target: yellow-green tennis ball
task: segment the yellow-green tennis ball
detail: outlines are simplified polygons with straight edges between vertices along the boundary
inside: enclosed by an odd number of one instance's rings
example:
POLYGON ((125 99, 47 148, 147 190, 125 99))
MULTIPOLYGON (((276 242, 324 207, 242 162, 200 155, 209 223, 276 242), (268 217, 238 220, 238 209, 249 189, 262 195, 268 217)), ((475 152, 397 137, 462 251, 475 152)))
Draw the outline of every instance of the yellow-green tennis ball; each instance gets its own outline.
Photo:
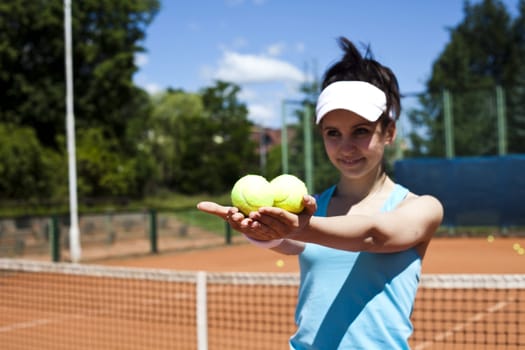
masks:
POLYGON ((249 174, 239 179, 234 185, 231 192, 231 199, 233 206, 237 207, 241 212, 247 215, 252 211, 257 211, 260 207, 267 206, 272 207, 274 200, 272 189, 268 181, 263 176, 249 174))
POLYGON ((299 213, 304 209, 303 198, 307 193, 307 188, 303 181, 293 175, 283 174, 273 179, 270 183, 273 190, 274 198, 273 206, 278 207, 293 213, 299 213))

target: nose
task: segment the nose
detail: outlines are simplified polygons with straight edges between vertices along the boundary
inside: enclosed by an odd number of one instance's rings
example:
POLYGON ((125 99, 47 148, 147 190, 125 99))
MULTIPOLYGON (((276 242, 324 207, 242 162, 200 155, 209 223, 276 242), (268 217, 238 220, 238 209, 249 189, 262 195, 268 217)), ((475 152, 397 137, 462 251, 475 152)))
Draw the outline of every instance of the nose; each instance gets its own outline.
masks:
POLYGON ((340 146, 339 148, 340 152, 345 153, 352 153, 355 151, 356 147, 355 141, 350 138, 351 137, 346 137, 341 140, 340 146))

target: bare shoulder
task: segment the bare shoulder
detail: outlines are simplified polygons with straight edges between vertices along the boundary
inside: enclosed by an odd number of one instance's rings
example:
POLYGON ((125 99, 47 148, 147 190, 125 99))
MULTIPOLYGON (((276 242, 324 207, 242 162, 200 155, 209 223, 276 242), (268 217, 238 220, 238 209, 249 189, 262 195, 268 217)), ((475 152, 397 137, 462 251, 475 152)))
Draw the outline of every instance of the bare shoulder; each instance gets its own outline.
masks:
POLYGON ((417 227, 416 232, 421 232, 418 236, 419 243, 415 247, 422 258, 425 256, 428 245, 435 232, 441 224, 443 219, 444 213, 443 205, 436 197, 429 195, 418 195, 410 193, 399 206, 400 215, 406 218, 410 217, 414 222, 417 227))
POLYGON ((428 215, 429 217, 441 222, 443 215, 443 206, 441 202, 435 197, 431 195, 417 195, 411 192, 410 192, 405 199, 400 203, 399 208, 401 210, 410 210, 410 211, 428 215))

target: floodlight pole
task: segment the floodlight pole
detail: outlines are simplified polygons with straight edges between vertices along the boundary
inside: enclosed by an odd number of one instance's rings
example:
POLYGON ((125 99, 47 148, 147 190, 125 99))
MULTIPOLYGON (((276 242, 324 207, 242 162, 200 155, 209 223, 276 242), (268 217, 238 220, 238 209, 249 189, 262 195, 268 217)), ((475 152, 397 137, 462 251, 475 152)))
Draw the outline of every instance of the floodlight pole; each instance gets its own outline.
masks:
POLYGON ((64 0, 64 21, 65 43, 65 57, 66 79, 66 121, 67 143, 68 159, 69 181, 70 217, 70 231, 69 236, 70 254, 72 262, 78 262, 81 258, 80 235, 78 221, 78 213, 76 161, 75 130, 74 122, 73 99, 72 42, 71 25, 71 0, 64 0))

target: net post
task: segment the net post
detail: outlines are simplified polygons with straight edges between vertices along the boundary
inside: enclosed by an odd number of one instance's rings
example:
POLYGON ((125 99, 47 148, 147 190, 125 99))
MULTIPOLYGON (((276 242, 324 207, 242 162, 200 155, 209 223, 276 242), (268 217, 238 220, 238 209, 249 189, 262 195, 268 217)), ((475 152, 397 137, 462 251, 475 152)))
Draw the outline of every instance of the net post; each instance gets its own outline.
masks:
POLYGON ((197 350, 208 350, 207 317, 207 276, 205 271, 199 271, 196 276, 197 280, 196 287, 196 312, 197 334, 197 350))
POLYGON ((56 215, 53 215, 50 220, 50 239, 51 257, 53 262, 59 262, 61 258, 60 255, 60 233, 58 219, 56 215))
POLYGON ((157 231, 157 213, 155 209, 150 209, 149 212, 149 219, 150 227, 149 231, 150 245, 150 252, 153 253, 158 253, 158 247, 157 242, 158 238, 157 231))

